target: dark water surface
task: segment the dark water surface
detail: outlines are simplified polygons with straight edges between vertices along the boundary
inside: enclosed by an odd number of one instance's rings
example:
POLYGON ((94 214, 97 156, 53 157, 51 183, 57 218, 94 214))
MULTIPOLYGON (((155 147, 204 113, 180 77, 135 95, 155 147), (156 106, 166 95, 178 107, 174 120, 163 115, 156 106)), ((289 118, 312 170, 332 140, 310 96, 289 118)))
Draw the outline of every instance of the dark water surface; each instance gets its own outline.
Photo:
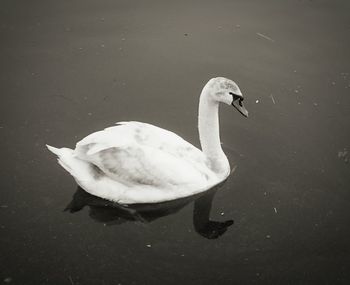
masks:
POLYGON ((1 188, 0 211, 1 269, 0 282, 14 284, 304 284, 350 284, 350 112, 350 30, 350 1, 281 1, 275 0, 255 1, 28 1, 0 0, 0 80, 1 188), (226 152, 238 169, 220 189, 199 197, 158 208, 132 209, 119 208, 85 195, 45 148, 45 144, 73 147, 78 140, 90 133, 123 120, 137 120, 151 123, 173 131, 198 146, 197 121, 198 96, 204 83, 212 76, 226 76, 237 82, 246 98, 245 102, 250 114, 248 120, 226 105, 221 108, 221 136, 226 152), (74 198, 68 209, 76 213, 63 212, 75 194, 74 198), (208 218, 211 203, 211 223, 208 218))

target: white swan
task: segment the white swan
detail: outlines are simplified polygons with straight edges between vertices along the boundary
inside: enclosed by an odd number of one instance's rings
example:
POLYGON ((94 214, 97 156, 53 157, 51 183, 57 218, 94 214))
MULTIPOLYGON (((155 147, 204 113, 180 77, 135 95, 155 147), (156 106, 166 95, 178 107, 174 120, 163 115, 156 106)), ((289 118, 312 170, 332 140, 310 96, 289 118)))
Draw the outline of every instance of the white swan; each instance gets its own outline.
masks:
POLYGON ((121 122, 114 126, 91 134, 78 142, 74 150, 67 148, 57 148, 47 145, 48 149, 58 156, 58 163, 72 175, 78 184, 90 194, 123 204, 146 203, 153 203, 167 201, 192 195, 206 190, 226 179, 230 173, 230 165, 221 147, 219 132, 218 106, 220 102, 232 105, 242 114, 247 117, 248 113, 242 104, 243 96, 237 84, 226 78, 219 77, 209 80, 200 94, 198 124, 200 140, 202 151, 190 144, 174 133, 149 124, 138 122, 121 122))

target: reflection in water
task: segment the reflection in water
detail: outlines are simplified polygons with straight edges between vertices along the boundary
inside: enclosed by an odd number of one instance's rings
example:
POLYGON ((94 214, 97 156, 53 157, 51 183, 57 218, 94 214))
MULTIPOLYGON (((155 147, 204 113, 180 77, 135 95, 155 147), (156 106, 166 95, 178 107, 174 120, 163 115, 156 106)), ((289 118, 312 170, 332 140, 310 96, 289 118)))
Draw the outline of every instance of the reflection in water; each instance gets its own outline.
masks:
POLYGON ((79 211, 86 206, 90 208, 89 213, 90 217, 96 221, 109 225, 116 225, 124 223, 128 221, 139 221, 145 223, 151 222, 159 218, 176 213, 185 206, 194 201, 193 219, 194 227, 197 233, 206 238, 211 239, 217 238, 226 232, 227 228, 233 224, 233 220, 228 220, 224 222, 210 221, 210 213, 213 199, 217 191, 224 183, 224 182, 203 193, 171 201, 153 204, 143 204, 123 205, 116 203, 91 195, 78 186, 77 190, 74 195, 72 200, 64 211, 69 211, 72 213, 79 211))

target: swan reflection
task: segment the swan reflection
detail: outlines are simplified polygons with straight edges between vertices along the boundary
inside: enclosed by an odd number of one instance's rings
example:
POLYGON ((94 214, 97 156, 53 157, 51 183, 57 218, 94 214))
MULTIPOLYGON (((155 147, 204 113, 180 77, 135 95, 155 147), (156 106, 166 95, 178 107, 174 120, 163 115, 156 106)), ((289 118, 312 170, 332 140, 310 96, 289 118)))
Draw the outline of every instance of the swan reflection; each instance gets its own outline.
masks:
POLYGON ((96 221, 109 225, 118 225, 126 222, 138 221, 144 223, 149 223, 159 218, 173 214, 177 212, 192 202, 194 202, 193 217, 194 228, 198 234, 209 239, 214 239, 224 234, 233 223, 233 220, 228 220, 223 222, 210 220, 210 215, 213 199, 217 191, 224 183, 222 183, 203 193, 171 201, 153 204, 143 204, 123 205, 94 196, 88 193, 78 186, 72 200, 64 210, 73 213, 79 211, 88 205, 90 217, 96 221))

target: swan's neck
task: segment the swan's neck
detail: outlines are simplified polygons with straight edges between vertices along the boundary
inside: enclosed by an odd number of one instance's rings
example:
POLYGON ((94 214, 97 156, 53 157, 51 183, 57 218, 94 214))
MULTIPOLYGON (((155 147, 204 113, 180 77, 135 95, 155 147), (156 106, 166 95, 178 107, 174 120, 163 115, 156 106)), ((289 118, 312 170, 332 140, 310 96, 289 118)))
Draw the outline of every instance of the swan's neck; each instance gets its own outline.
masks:
POLYGON ((199 107, 198 124, 199 134, 201 146, 203 152, 206 156, 208 160, 210 168, 215 172, 219 174, 226 174, 230 169, 228 161, 221 147, 221 144, 219 130, 219 118, 218 114, 219 108, 219 102, 215 101, 210 98, 210 92, 205 86, 201 94, 200 98, 199 107))

